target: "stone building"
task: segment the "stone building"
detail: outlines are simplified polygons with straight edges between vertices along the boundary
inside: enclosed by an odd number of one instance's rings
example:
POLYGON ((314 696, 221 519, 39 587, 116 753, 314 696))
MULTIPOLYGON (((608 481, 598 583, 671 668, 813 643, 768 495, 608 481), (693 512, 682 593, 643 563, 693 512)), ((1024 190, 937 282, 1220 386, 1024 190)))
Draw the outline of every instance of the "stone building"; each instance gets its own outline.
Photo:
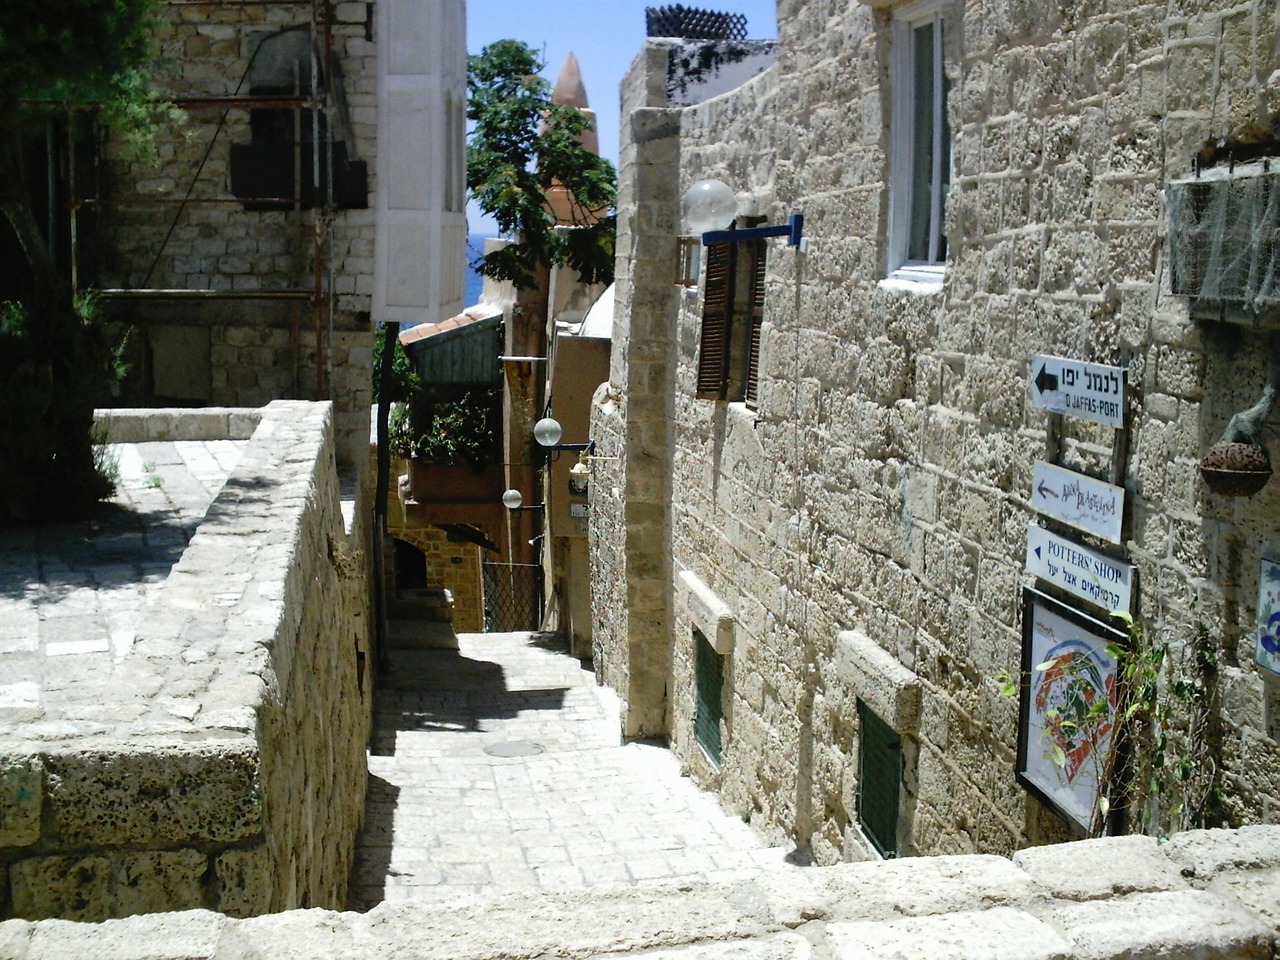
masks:
POLYGON ((421 4, 404 1, 225 2, 159 3, 160 89, 187 113, 185 122, 159 131, 157 163, 136 159, 118 139, 81 138, 68 165, 79 174, 63 189, 82 200, 60 231, 78 238, 77 287, 101 289, 114 317, 134 326, 128 402, 151 405, 258 405, 276 398, 333 399, 343 464, 364 463, 371 393, 372 321, 415 322, 454 315, 461 308, 465 250, 463 113, 465 102, 465 0, 421 4))
MULTIPOLYGON (((876 854, 1002 853, 1092 829, 1098 790, 1078 762, 1100 763, 1112 729, 1094 725, 1091 743, 1053 723, 1054 666, 1028 657, 1055 630, 1089 646, 1085 656, 1104 673, 1118 669, 1104 642, 1165 652, 1148 660, 1160 692, 1148 706, 1168 735, 1159 751, 1150 728, 1133 728, 1131 770, 1143 764, 1162 791, 1129 810, 1126 829, 1160 832, 1196 824, 1274 822, 1280 814, 1276 675, 1258 665, 1280 535, 1280 488, 1273 481, 1248 498, 1213 493, 1201 478, 1201 458, 1277 376, 1275 290, 1210 290, 1187 280, 1225 234, 1236 257, 1206 270, 1267 278, 1275 263, 1264 202, 1233 206, 1197 247, 1194 228, 1220 196, 1274 194, 1280 78, 1274 5, 1254 0, 1174 5, 781 0, 776 64, 722 96, 687 97, 689 66, 715 62, 715 45, 650 40, 624 80, 617 312, 609 383, 596 394, 591 438, 618 461, 594 463, 590 510, 596 670, 621 697, 627 736, 665 735, 695 776, 756 825, 792 837, 821 863, 876 854), (731 185, 737 228, 781 224, 803 211, 803 244, 778 239, 707 246, 696 286, 676 286, 683 192, 711 176, 731 185), (1109 608, 1128 605, 1146 641, 1110 632, 1109 608), (1260 236, 1224 228, 1253 215, 1260 236), (1064 561, 1089 567, 1083 580, 1062 576, 1064 561), (1071 489, 1081 509, 1048 502, 1071 489)), ((1116 680, 1099 680, 1088 697, 1115 695, 1116 680)))

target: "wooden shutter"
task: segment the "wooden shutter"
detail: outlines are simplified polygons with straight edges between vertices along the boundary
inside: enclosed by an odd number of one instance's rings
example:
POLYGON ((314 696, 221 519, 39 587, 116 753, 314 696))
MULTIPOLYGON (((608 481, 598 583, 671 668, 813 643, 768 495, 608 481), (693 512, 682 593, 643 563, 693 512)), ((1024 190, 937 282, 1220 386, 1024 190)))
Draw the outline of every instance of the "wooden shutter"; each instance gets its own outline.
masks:
POLYGON ((894 730, 859 700, 860 749, 858 786, 859 820, 865 832, 882 854, 892 856, 897 854, 897 828, 902 767, 901 740, 894 730))
POLYGON ((708 245, 701 335, 699 351, 696 395, 698 399, 720 400, 725 398, 727 382, 730 321, 734 295, 734 266, 733 245, 727 242, 708 245))
POLYGON ((696 697, 694 724, 696 739, 711 760, 717 765, 721 763, 722 745, 720 725, 723 718, 723 657, 717 653, 701 632, 694 629, 695 653, 695 675, 696 697))
POLYGON ((765 241, 754 241, 751 246, 750 307, 748 352, 744 391, 745 404, 752 409, 757 408, 761 330, 764 309, 766 260, 767 247, 765 241))

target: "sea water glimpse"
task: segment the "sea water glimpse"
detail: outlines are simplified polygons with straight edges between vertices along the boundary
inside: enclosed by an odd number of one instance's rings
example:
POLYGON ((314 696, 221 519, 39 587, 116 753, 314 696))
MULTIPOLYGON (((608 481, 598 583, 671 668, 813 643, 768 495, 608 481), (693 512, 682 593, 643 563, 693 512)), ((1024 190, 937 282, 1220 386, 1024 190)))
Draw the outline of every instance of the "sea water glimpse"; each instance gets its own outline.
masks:
POLYGON ((484 252, 484 242, 489 236, 485 234, 468 234, 466 255, 467 267, 464 296, 464 306, 469 306, 479 302, 483 284, 483 278, 473 269, 472 264, 484 252))

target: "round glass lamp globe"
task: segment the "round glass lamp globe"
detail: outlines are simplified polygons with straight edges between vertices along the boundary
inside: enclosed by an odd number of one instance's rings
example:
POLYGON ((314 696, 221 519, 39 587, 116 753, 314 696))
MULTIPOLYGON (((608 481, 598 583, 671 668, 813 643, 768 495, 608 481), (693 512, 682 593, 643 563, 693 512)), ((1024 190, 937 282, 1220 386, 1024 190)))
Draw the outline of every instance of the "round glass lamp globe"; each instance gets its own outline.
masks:
POLYGON ((728 228, 736 217, 737 203, 732 188, 717 179, 705 179, 696 182, 689 187, 682 199, 682 217, 689 230, 696 234, 728 228))
POLYGON ((542 446, 549 447, 557 445, 560 441, 562 434, 562 427, 554 418, 546 417, 536 423, 534 429, 534 436, 537 443, 542 446))
POLYGON ((508 489, 502 495, 502 502, 507 509, 512 510, 518 509, 522 504, 523 500, 522 495, 517 489, 508 489))

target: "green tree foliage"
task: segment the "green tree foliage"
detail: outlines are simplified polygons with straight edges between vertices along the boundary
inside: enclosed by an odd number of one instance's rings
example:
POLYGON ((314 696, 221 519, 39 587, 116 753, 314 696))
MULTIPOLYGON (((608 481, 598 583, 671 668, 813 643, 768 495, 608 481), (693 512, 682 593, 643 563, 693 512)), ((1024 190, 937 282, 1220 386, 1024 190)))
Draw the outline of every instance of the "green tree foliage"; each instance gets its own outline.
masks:
POLYGON ((151 93, 144 72, 150 53, 156 0, 4 0, 0 5, 0 226, 18 255, 18 262, 7 264, 8 281, 20 294, 17 301, 0 306, 0 384, 5 413, 0 432, 0 522, 75 516, 110 492, 95 468, 91 434, 93 406, 106 400, 117 374, 116 357, 104 328, 92 309, 74 301, 69 279, 58 274, 46 239, 33 214, 23 158, 24 137, 41 101, 94 102, 105 104, 104 117, 125 127, 128 136, 143 133, 163 107, 151 93))
POLYGON ((616 173, 611 163, 579 145, 579 138, 592 122, 588 114, 576 107, 551 103, 551 86, 539 73, 546 64, 524 42, 502 39, 468 58, 468 119, 474 123, 467 154, 467 186, 483 211, 494 217, 503 233, 518 238, 510 246, 477 259, 476 268, 486 276, 530 288, 540 267, 563 265, 576 269, 586 283, 611 283, 613 272, 615 219, 610 215, 594 218, 587 211, 611 210, 616 196, 616 173), (558 231, 545 197, 555 181, 569 189, 583 214, 580 229, 558 231))
MULTIPOLYGON (((421 381, 412 361, 397 337, 393 342, 392 374, 387 389, 386 400, 393 402, 406 402, 412 400, 422 386, 421 381)), ((373 402, 378 403, 382 401, 381 387, 377 373, 381 368, 383 352, 386 348, 387 336, 387 326, 379 324, 375 338, 373 368, 373 402)))

